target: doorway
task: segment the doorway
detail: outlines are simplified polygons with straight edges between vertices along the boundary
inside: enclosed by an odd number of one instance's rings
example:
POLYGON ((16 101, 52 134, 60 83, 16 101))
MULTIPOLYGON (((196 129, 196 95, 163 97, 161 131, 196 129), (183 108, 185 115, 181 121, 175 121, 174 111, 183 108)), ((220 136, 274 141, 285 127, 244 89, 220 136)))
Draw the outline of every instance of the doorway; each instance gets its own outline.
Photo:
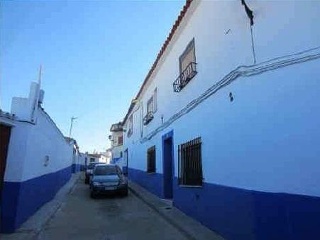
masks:
POLYGON ((173 197, 173 183, 174 169, 173 140, 173 131, 171 131, 163 136, 162 138, 163 152, 163 174, 164 198, 168 199, 172 199, 173 197))

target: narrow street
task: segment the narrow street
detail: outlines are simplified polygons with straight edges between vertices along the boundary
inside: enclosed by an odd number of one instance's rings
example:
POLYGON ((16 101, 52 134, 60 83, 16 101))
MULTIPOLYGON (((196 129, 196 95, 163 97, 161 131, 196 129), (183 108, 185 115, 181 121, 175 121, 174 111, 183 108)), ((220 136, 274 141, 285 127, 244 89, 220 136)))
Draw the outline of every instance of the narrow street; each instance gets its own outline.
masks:
POLYGON ((35 239, 47 240, 64 239, 88 239, 92 240, 97 239, 102 240, 149 239, 157 240, 158 239, 187 239, 184 235, 155 212, 142 201, 129 191, 129 197, 100 197, 96 199, 91 199, 89 195, 89 186, 84 184, 83 178, 79 178, 74 188, 60 208, 35 239))

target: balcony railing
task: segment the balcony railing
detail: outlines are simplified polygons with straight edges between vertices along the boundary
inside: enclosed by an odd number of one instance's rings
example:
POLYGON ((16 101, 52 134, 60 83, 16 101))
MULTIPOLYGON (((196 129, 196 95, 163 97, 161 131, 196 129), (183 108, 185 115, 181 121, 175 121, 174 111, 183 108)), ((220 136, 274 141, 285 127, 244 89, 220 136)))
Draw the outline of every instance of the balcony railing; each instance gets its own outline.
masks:
POLYGON ((148 112, 144 118, 143 119, 143 124, 146 125, 152 120, 154 116, 153 117, 153 112, 148 112))
POLYGON ((195 62, 191 62, 186 68, 179 76, 174 82, 173 85, 174 92, 180 92, 189 82, 197 73, 196 68, 196 64, 195 62))

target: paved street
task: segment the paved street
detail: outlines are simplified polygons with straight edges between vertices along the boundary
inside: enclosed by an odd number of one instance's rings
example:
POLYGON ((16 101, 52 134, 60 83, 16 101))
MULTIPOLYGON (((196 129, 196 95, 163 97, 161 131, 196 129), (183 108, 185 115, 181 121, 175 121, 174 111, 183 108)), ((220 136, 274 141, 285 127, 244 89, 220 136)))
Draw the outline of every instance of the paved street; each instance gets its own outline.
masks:
POLYGON ((97 199, 91 199, 89 196, 89 187, 83 183, 82 179, 80 179, 66 201, 40 233, 36 239, 42 239, 51 240, 60 239, 103 239, 107 240, 144 239, 187 239, 185 236, 164 220, 155 212, 134 195, 130 192, 128 197, 124 198, 118 197, 101 197, 97 199))
POLYGON ((73 176, 71 180, 61 189, 54 199, 43 207, 13 234, 0 234, 0 240, 47 240, 66 239, 70 240, 74 239, 81 240, 134 240, 151 239, 155 240, 159 239, 194 240, 200 239, 213 240, 224 240, 220 236, 209 230, 199 223, 188 217, 165 201, 161 200, 138 185, 130 181, 131 190, 128 197, 100 197, 96 199, 90 199, 89 186, 84 184, 83 174, 73 176))

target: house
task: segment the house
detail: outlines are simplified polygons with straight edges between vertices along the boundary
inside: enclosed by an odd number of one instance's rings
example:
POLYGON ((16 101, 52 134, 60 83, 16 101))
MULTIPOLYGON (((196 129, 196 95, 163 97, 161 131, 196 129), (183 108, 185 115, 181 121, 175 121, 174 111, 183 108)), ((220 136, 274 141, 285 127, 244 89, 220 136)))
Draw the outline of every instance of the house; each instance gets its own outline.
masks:
POLYGON ((69 145, 73 145, 73 149, 72 164, 72 173, 75 173, 83 170, 84 164, 84 158, 80 152, 79 147, 76 140, 72 138, 68 137, 65 137, 65 139, 69 145))
POLYGON ((88 165, 90 163, 98 163, 102 161, 100 161, 101 157, 101 154, 97 153, 90 153, 92 154, 87 153, 87 160, 86 164, 88 165))
POLYGON ((66 141, 63 135, 54 122, 41 106, 44 95, 39 83, 32 83, 29 96, 26 98, 13 98, 11 108, 11 113, 0 112, 1 145, 0 152, 0 179, 1 185, 0 192, 1 196, 0 207, 1 216, 0 227, 1 232, 8 233, 13 232, 43 205, 54 197, 57 192, 70 178, 72 173, 73 155, 74 144, 66 141))
POLYGON ((317 99, 320 88, 320 27, 320 1, 263 1, 249 0, 217 1, 192 1, 188 0, 177 19, 123 120, 124 132, 124 160, 128 162, 128 177, 161 198, 172 199, 174 206, 229 240, 274 239, 320 239, 320 163, 319 159, 320 129, 320 103, 317 99))
POLYGON ((109 135, 109 139, 111 142, 112 163, 119 165, 125 172, 127 171, 126 168, 127 164, 123 160, 123 133, 124 131, 122 122, 119 122, 112 125, 110 129, 111 135, 109 135))
POLYGON ((105 152, 101 152, 101 157, 100 161, 106 163, 106 164, 110 164, 112 160, 112 154, 111 149, 107 149, 105 152))

